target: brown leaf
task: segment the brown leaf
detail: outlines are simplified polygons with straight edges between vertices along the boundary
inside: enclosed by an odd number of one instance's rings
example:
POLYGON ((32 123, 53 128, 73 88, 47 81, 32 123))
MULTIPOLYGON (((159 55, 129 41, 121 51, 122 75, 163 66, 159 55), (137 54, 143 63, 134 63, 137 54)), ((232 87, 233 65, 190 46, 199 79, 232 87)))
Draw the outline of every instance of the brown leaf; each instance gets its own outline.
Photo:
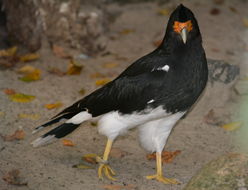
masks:
POLYGON ((54 74, 58 76, 64 76, 66 73, 57 68, 53 67, 52 69, 51 67, 48 71, 49 73, 54 74))
MULTIPOLYGON (((165 163, 171 163, 177 155, 181 153, 181 151, 179 150, 177 150, 173 152, 165 151, 162 152, 162 162, 165 163)), ((148 160, 156 160, 156 153, 151 153, 153 154, 148 154, 147 157, 148 160)))
POLYGON ((58 108, 64 105, 60 102, 55 102, 57 103, 47 104, 46 103, 45 108, 50 109, 48 110, 58 108))
POLYGON ((84 95, 86 91, 85 90, 83 87, 79 92, 81 95, 84 95))
POLYGON ((122 34, 120 35, 126 35, 132 33, 136 32, 135 31, 134 29, 124 29, 118 33, 122 34))
POLYGON ((248 18, 243 18, 243 23, 245 27, 248 27, 248 18))
POLYGON ((21 182, 20 177, 19 178, 20 171, 16 169, 14 169, 10 171, 4 175, 2 179, 8 183, 8 184, 15 185, 24 186, 22 185, 27 185, 27 182, 21 182))
POLYGON ((37 53, 31 53, 29 54, 23 55, 19 57, 19 60, 23 62, 28 62, 36 60, 41 56, 37 53))
POLYGON ((103 78, 105 79, 98 80, 94 83, 98 86, 101 86, 106 84, 110 82, 112 80, 108 78, 103 78))
POLYGON ((0 57, 11 57, 15 56, 17 51, 17 47, 15 46, 13 47, 8 49, 2 50, 0 50, 0 57))
POLYGON ((223 4, 225 0, 213 0, 214 3, 218 5, 222 5, 223 4))
POLYGON ((101 78, 105 77, 105 75, 101 73, 97 72, 90 75, 91 78, 101 78))
POLYGON ((63 138, 62 142, 64 146, 71 146, 71 147, 76 145, 70 140, 64 139, 63 138))
POLYGON ((72 59, 72 61, 71 59, 66 73, 68 75, 78 75, 80 74, 83 67, 83 66, 79 64, 79 63, 72 59))
POLYGON ((220 120, 216 115, 213 109, 209 110, 209 112, 204 116, 203 120, 206 124, 215 125, 220 125, 222 122, 220 120))
POLYGON ((97 164, 96 157, 98 156, 95 154, 86 154, 88 155, 84 155, 82 158, 82 160, 83 160, 91 164, 97 164))
POLYGON ((121 158, 127 155, 129 153, 118 148, 112 148, 110 153, 111 157, 117 158, 121 158))
POLYGON ((234 13, 238 13, 238 11, 235 7, 231 6, 229 6, 230 11, 232 11, 234 13))
POLYGON ((7 95, 12 95, 16 93, 14 89, 7 88, 2 91, 7 95))
POLYGON ((68 59, 72 58, 72 56, 65 52, 64 48, 61 47, 57 45, 53 44, 52 49, 53 52, 55 56, 59 57, 60 58, 68 59))
POLYGON ((166 8, 162 9, 161 8, 158 12, 158 14, 164 16, 168 16, 170 14, 170 10, 166 8))
POLYGON ((114 68, 118 66, 118 63, 115 63, 109 62, 104 64, 103 63, 103 68, 108 68, 106 69, 114 68))
POLYGON ((2 137, 4 141, 10 141, 19 140, 23 140, 25 136, 25 134, 23 130, 17 129, 19 130, 17 130, 11 135, 5 135, 7 136, 1 135, 1 137, 2 137))
POLYGON ((214 8, 210 10, 210 14, 213 15, 219 15, 220 13, 220 9, 216 8, 214 8))
POLYGON ((114 185, 110 184, 108 185, 102 185, 101 188, 104 188, 106 190, 132 190, 136 189, 136 186, 131 184, 123 185, 114 185))

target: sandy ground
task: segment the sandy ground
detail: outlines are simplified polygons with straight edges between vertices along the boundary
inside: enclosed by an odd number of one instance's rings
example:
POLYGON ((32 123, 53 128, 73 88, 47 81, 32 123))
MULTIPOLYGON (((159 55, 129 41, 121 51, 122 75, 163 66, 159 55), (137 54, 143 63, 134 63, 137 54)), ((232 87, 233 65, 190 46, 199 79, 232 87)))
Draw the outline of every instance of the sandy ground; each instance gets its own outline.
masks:
MULTIPOLYGON (((122 158, 110 158, 112 168, 117 172, 117 182, 111 182, 107 180, 101 181, 97 178, 97 169, 83 170, 72 168, 73 165, 79 163, 82 155, 90 153, 102 154, 106 142, 106 138, 98 134, 96 128, 87 123, 83 124, 78 130, 65 139, 72 139, 76 146, 72 147, 65 147, 59 142, 35 150, 29 143, 39 135, 33 136, 31 133, 34 127, 41 124, 58 112, 61 108, 57 110, 46 110, 44 104, 60 101, 65 105, 69 105, 82 97, 78 92, 82 87, 89 93, 96 89, 95 80, 90 77, 91 73, 99 72, 111 76, 116 76, 133 61, 154 49, 153 42, 162 38, 168 17, 158 15, 157 11, 161 8, 172 7, 175 3, 160 5, 153 3, 144 3, 140 4, 109 7, 123 11, 111 28, 110 33, 111 38, 106 50, 127 59, 119 59, 112 55, 95 57, 84 61, 84 69, 80 76, 67 76, 61 77, 53 75, 47 72, 49 66, 66 69, 67 65, 66 61, 54 56, 48 46, 41 51, 41 59, 31 64, 43 70, 42 80, 36 82, 26 83, 19 80, 16 71, 21 65, 11 70, 0 71, 0 110, 6 114, 0 117, 0 134, 10 134, 20 127, 25 131, 26 135, 25 139, 20 141, 5 142, 0 137, 0 176, 13 169, 19 169, 23 180, 28 182, 28 186, 21 186, 9 185, 0 178, 0 190, 7 190, 17 189, 22 190, 28 189, 33 190, 55 190, 103 189, 103 185, 110 184, 124 185, 131 184, 140 190, 157 189, 181 190, 195 173, 206 163, 226 152, 235 151, 235 147, 232 143, 232 133, 226 131, 219 127, 204 123, 203 118, 210 109, 214 109, 224 122, 228 122, 233 112, 231 108, 237 102, 235 98, 230 99, 229 87, 222 84, 209 85, 201 99, 189 115, 176 126, 171 135, 165 149, 170 151, 181 150, 182 152, 173 162, 164 166, 164 174, 168 177, 176 178, 182 183, 178 185, 164 185, 156 181, 146 180, 145 176, 155 173, 155 162, 146 160, 146 153, 139 145, 137 138, 137 131, 133 130, 127 136, 118 138, 113 146, 129 153, 122 158), (36 99, 29 103, 24 104, 11 102, 2 91, 5 88, 12 88, 19 92, 35 95, 36 99), (39 120, 21 119, 17 116, 21 113, 42 115, 39 120), (106 69, 101 66, 107 62, 112 62, 120 64, 117 68, 106 69), (124 29, 131 29, 136 31, 126 35, 117 34, 124 29)), ((243 67, 242 56, 246 50, 243 35, 248 33, 242 22, 243 17, 248 17, 247 9, 248 1, 227 1, 221 5, 217 5, 210 1, 200 1, 194 2, 184 1, 184 4, 193 10, 198 20, 202 32, 205 50, 208 58, 221 59, 243 67), (211 15, 210 10, 215 7, 219 8, 221 12, 217 15, 211 15), (236 9, 236 13, 230 10, 230 6, 236 9)), ((75 55, 81 53, 73 51, 75 55)))

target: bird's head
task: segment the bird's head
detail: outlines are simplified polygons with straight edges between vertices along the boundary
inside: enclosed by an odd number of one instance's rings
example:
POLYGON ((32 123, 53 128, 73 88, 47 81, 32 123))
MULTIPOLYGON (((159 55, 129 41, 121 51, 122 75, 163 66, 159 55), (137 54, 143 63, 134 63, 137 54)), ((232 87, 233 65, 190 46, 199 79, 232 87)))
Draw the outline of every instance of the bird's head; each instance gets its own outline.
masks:
POLYGON ((167 27, 166 34, 167 37, 171 37, 174 39, 176 39, 185 44, 192 39, 193 39, 197 37, 201 37, 197 21, 196 20, 192 11, 181 4, 172 12, 172 13, 169 19, 167 27))

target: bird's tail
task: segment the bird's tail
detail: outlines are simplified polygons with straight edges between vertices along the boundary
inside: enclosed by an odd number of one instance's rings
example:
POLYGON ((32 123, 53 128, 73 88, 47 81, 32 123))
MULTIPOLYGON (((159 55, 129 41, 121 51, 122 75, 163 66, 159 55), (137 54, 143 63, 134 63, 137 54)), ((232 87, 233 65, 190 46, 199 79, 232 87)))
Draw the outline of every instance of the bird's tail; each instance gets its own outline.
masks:
POLYGON ((80 126, 81 123, 92 118, 92 115, 86 111, 81 111, 83 112, 75 113, 71 113, 65 114, 62 116, 60 116, 38 127, 37 126, 33 132, 34 133, 35 133, 43 128, 58 122, 63 119, 69 119, 64 123, 62 124, 45 134, 40 137, 31 143, 34 147, 36 147, 44 145, 52 142, 57 139, 61 138, 67 135, 73 131, 80 126))

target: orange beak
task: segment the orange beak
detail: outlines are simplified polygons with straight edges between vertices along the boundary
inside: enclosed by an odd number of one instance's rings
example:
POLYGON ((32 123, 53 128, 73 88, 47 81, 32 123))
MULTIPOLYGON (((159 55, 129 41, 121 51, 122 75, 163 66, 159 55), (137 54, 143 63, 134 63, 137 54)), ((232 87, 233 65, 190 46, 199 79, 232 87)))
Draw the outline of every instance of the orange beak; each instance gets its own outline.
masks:
POLYGON ((173 27, 174 31, 180 34, 184 43, 186 43, 187 39, 187 35, 189 31, 190 32, 191 31, 193 27, 192 28, 192 23, 190 19, 189 21, 185 22, 182 23, 182 22, 175 21, 173 27))

